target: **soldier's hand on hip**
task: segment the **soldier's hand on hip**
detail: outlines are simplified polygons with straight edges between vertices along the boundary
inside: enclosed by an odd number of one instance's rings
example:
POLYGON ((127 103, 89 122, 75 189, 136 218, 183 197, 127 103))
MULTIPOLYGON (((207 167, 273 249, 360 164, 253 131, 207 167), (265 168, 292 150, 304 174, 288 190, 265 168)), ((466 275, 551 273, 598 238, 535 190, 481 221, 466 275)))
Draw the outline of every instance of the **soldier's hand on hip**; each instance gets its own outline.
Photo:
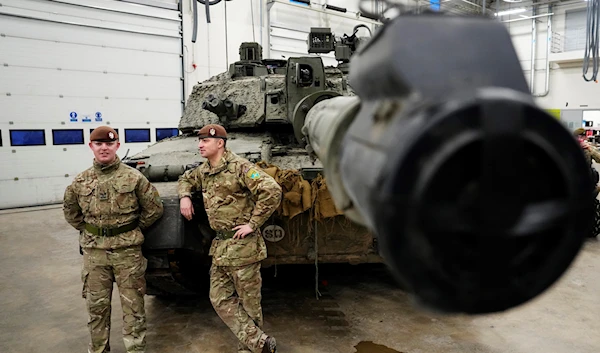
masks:
POLYGON ((188 197, 183 197, 180 201, 180 211, 181 213, 188 221, 191 220, 194 214, 194 210, 191 199, 188 197))
POLYGON ((233 228, 233 231, 236 231, 235 236, 234 234, 233 239, 242 239, 247 235, 253 232, 253 230, 249 224, 247 224, 243 225, 237 226, 233 228))

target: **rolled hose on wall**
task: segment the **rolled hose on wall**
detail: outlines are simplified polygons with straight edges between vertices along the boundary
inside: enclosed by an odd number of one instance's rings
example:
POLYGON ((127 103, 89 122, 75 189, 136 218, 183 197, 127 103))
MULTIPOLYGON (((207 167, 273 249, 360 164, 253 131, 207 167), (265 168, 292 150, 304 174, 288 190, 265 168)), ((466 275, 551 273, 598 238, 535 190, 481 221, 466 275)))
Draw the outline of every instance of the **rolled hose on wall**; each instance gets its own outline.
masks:
MULTIPOLYGON (((199 2, 205 6, 205 11, 207 23, 211 23, 210 15, 210 11, 209 7, 218 4, 223 0, 204 1, 206 0, 195 0, 197 1, 192 0, 193 19, 192 43, 195 43, 197 38, 198 24, 198 15, 197 2, 199 2)), ((232 0, 225 0, 230 1, 232 0)))
POLYGON ((586 41, 584 53, 583 68, 583 79, 588 82, 592 81, 597 83, 597 77, 599 69, 600 61, 599 53, 600 49, 600 0, 587 0, 586 27, 586 41), (592 75, 589 79, 587 76, 591 60, 592 64, 592 75))

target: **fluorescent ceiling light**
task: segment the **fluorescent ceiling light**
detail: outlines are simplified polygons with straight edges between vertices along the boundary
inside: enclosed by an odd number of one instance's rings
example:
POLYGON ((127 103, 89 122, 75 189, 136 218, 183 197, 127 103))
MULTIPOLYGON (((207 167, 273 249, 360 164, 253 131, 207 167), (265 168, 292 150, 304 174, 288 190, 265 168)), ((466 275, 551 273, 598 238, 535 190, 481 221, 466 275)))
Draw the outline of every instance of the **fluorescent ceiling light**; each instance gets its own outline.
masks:
POLYGON ((494 14, 498 17, 502 16, 514 14, 525 12, 528 11, 524 8, 518 8, 514 9, 503 11, 494 14))

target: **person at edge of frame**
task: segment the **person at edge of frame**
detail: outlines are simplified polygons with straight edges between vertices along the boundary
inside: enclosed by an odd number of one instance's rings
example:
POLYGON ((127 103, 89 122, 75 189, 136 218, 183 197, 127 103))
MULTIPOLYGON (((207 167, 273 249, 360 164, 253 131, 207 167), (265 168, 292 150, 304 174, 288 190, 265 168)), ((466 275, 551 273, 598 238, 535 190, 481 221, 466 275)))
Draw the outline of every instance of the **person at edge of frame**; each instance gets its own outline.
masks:
POLYGON ((178 180, 178 190, 181 214, 190 221, 195 213, 191 199, 191 190, 202 190, 205 210, 211 227, 217 234, 211 245, 209 256, 213 256, 210 272, 210 300, 217 314, 239 339, 238 352, 276 352, 276 340, 262 331, 263 319, 261 304, 261 285, 260 262, 267 257, 267 248, 259 229, 279 206, 282 198, 282 188, 273 178, 250 162, 236 154, 226 147, 227 135, 225 128, 217 124, 209 124, 198 131, 200 155, 207 160, 196 168, 185 172, 178 180))
POLYGON ((598 171, 594 167, 592 161, 593 160, 600 164, 600 152, 587 141, 586 134, 586 130, 583 128, 576 128, 573 133, 583 150, 586 159, 590 167, 592 178, 596 186, 594 191, 595 201, 595 209, 594 220, 592 228, 587 235, 588 238, 595 238, 600 232, 600 202, 597 198, 597 196, 600 191, 600 187, 597 185, 600 179, 598 171))
POLYGON ((92 130, 89 146, 94 155, 93 166, 77 175, 65 191, 63 205, 64 216, 68 223, 80 231, 79 243, 83 256, 82 280, 83 284, 82 296, 86 301, 89 316, 88 327, 91 339, 87 353, 105 353, 110 351, 111 302, 113 286, 113 282, 117 282, 123 313, 123 340, 127 353, 144 353, 146 349, 146 317, 144 305, 144 296, 146 292, 145 272, 147 267, 147 261, 142 253, 141 246, 145 240, 142 230, 150 226, 163 215, 163 204, 156 189, 139 171, 124 164, 116 154, 120 146, 118 133, 108 126, 102 126, 92 130))

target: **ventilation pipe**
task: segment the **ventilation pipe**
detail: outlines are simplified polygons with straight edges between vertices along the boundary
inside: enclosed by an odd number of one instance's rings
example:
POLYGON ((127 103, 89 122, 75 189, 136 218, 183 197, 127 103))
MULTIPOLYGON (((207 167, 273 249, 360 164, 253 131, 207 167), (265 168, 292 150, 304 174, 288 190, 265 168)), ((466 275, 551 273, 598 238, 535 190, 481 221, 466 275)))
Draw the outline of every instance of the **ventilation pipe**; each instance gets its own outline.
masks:
MULTIPOLYGON (((546 49, 545 72, 545 90, 540 94, 533 94, 534 97, 544 97, 548 95, 549 91, 550 66, 549 58, 551 50, 552 34, 552 20, 553 16, 549 15, 547 19, 547 38, 546 45, 547 43, 546 49)), ((552 5, 548 5, 548 13, 552 14, 552 5)), ((533 87, 532 90, 533 93, 533 87)))
MULTIPOLYGON (((534 17, 532 20, 532 36, 531 45, 530 68, 530 90, 533 94, 535 83, 535 71, 536 49, 537 34, 536 25, 536 20, 534 17)), ((536 16, 536 8, 537 7, 533 6, 532 11, 532 16, 536 16)))

